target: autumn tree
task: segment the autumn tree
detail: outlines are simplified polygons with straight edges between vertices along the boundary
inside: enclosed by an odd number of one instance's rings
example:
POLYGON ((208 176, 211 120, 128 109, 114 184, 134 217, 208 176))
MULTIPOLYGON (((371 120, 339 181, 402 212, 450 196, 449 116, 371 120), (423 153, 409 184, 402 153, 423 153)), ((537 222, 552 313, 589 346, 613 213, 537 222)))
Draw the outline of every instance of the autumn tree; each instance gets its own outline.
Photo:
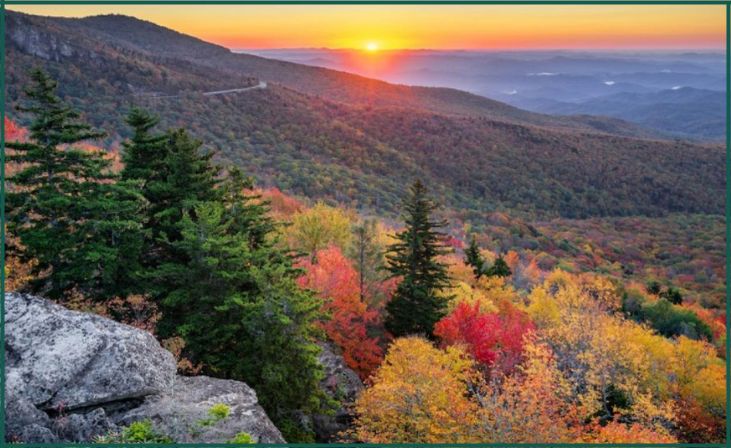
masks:
POLYGON ((456 306, 454 311, 436 324, 434 334, 442 340, 446 345, 464 344, 470 354, 493 374, 504 374, 511 373, 522 360, 524 339, 528 333, 534 330, 534 326, 527 315, 507 302, 500 303, 500 312, 482 312, 479 303, 470 304, 463 302, 456 306))
POLYGON ((376 338, 369 336, 369 328, 377 323, 378 314, 373 310, 369 310, 365 301, 361 299, 358 286, 360 280, 358 274, 337 246, 331 246, 317 253, 316 264, 307 259, 300 264, 306 273, 299 280, 300 285, 317 292, 324 302, 322 309, 330 318, 320 322, 328 336, 342 351, 345 363, 365 380, 380 363, 383 354, 376 338))
POLYGON ((428 198, 426 188, 418 179, 412 186, 403 204, 404 210, 405 229, 395 235, 396 242, 388 247, 387 260, 387 268, 392 277, 400 278, 400 283, 386 307, 387 315, 384 326, 395 336, 414 334, 422 334, 432 338, 434 324, 444 316, 449 297, 439 296, 440 291, 450 286, 450 279, 446 265, 437 258, 448 252, 443 243, 444 234, 437 229, 446 226, 446 222, 432 220, 432 215, 437 206, 428 198))
POLYGON ((438 350, 427 340, 417 337, 404 337, 393 342, 382 365, 376 372, 369 387, 361 394, 356 403, 355 438, 364 443, 455 443, 480 441, 471 430, 477 421, 477 404, 469 398, 467 386, 472 380, 475 373, 470 358, 457 347, 448 347, 446 351, 438 350))
POLYGON ((558 367, 555 357, 548 346, 531 339, 526 343, 526 362, 520 365, 514 375, 504 378, 495 378, 474 388, 479 405, 478 416, 478 433, 482 435, 481 442, 517 443, 560 443, 572 442, 581 432, 582 413, 579 403, 575 402, 569 379, 558 367))
POLYGON ((375 301, 373 297, 379 294, 378 286, 384 279, 384 254, 385 248, 379 238, 379 231, 378 222, 374 219, 363 219, 353 227, 354 238, 349 251, 349 257, 355 261, 358 274, 358 289, 362 301, 370 300, 371 302, 375 301))
POLYGON ((346 251, 351 241, 351 219, 346 213, 339 209, 327 205, 319 201, 312 207, 294 215, 290 229, 288 230, 290 246, 303 251, 310 256, 312 262, 316 262, 316 255, 318 251, 332 244, 337 246, 346 251))
POLYGON ((40 70, 33 70, 30 75, 32 82, 25 90, 27 101, 18 108, 21 112, 29 114, 32 120, 27 141, 8 141, 5 146, 12 151, 7 156, 8 162, 21 166, 9 179, 13 186, 7 195, 9 232, 18 237, 21 244, 10 248, 23 261, 34 260, 31 274, 35 277, 28 283, 31 290, 61 300, 74 290, 93 300, 102 300, 115 295, 124 295, 136 289, 137 256, 142 248, 142 236, 139 216, 144 203, 133 183, 119 180, 110 170, 110 163, 100 152, 80 150, 74 146, 86 140, 98 138, 103 135, 81 121, 78 114, 55 94, 57 83, 40 70))

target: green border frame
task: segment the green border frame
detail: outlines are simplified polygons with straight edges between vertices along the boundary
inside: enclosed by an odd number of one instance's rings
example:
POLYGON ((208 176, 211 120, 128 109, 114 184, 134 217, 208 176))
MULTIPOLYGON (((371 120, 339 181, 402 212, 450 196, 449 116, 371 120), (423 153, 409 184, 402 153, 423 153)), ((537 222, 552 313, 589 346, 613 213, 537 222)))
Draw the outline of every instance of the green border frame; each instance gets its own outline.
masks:
MULTIPOLYGON (((439 448, 499 447, 506 448, 564 448, 600 446, 620 448, 641 447, 683 447, 710 448, 731 447, 731 290, 728 286, 731 282, 731 66, 731 0, 506 0, 298 0, 105 0, 0 0, 0 68, 2 72, 0 79, 0 121, 5 121, 5 5, 210 5, 453 5, 596 5, 725 5, 726 27, 726 195, 725 205, 726 235, 726 442, 717 444, 689 443, 667 444, 640 444, 624 443, 602 444, 578 443, 512 443, 434 444, 401 443, 387 444, 350 444, 346 443, 324 444, 313 443, 253 444, 247 446, 280 448, 291 447, 374 448, 384 446, 402 448, 430 447, 439 448)), ((4 348, 5 332, 5 225, 5 130, 3 124, 0 128, 0 182, 0 239, 2 243, 0 250, 0 292, 3 296, 0 300, 0 343, 4 348)), ((0 446, 5 445, 5 356, 4 351, 0 358, 0 379, 0 446)), ((124 444, 64 443, 28 444, 18 444, 18 446, 61 447, 94 446, 112 448, 130 447, 124 444)), ((232 444, 179 443, 175 444, 134 444, 135 447, 152 447, 169 446, 229 448, 232 444)))

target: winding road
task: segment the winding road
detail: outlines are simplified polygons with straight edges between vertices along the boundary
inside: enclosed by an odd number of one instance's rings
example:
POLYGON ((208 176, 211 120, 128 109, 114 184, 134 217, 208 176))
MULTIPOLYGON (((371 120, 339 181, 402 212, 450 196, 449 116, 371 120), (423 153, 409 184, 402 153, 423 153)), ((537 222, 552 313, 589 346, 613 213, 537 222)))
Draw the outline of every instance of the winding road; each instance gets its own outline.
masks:
MULTIPOLYGON (((259 81, 258 85, 224 90, 202 92, 202 95, 207 96, 211 96, 243 92, 254 90, 263 89, 267 89, 267 83, 263 81, 259 81)), ((181 95, 154 95, 144 94, 139 96, 159 99, 176 98, 181 95)))

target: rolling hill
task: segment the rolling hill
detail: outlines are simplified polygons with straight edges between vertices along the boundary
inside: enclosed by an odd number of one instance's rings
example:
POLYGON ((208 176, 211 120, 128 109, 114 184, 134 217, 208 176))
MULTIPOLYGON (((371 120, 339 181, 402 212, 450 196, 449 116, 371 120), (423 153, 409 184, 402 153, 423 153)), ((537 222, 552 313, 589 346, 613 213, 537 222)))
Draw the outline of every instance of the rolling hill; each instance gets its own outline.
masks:
POLYGON ((18 102, 30 68, 40 65, 59 81, 61 95, 84 113, 87 120, 109 132, 108 145, 113 146, 128 135, 122 117, 134 105, 150 108, 161 116, 163 126, 186 126, 223 160, 238 164, 265 184, 274 185, 294 193, 387 212, 394 211, 405 185, 418 176, 450 207, 483 210, 505 209, 543 216, 584 217, 590 216, 663 215, 669 212, 719 213, 723 212, 724 152, 721 146, 661 140, 652 132, 616 119, 587 116, 560 117, 524 111, 490 99, 452 89, 400 86, 337 71, 231 52, 226 49, 135 18, 115 15, 73 19, 50 18, 7 12, 6 76, 9 107, 18 102), (242 88, 266 82, 266 88, 206 97, 203 92, 242 88))

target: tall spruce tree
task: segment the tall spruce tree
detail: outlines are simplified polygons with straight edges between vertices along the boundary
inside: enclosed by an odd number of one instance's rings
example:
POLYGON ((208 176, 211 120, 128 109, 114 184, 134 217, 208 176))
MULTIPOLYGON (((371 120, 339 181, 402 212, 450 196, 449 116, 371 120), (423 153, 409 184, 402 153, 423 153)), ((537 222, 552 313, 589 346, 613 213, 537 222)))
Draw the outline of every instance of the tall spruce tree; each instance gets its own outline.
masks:
POLYGON ((486 275, 492 277, 507 277, 513 274, 508 265, 505 261, 501 254, 491 267, 486 270, 486 275))
POLYGON ((404 202, 405 229, 396 234, 397 242, 389 246, 387 256, 387 269, 393 277, 400 277, 401 281, 390 301, 386 306, 387 316, 385 322, 386 329, 397 337, 412 334, 423 334, 432 338, 434 324, 444 316, 449 296, 439 295, 440 291, 450 286, 450 280, 446 265, 438 260, 438 256, 449 252, 444 244, 444 234, 436 229, 446 227, 446 221, 435 221, 430 217, 437 206, 427 197, 427 189, 418 179, 412 186, 404 202))
POLYGON ((465 263, 471 267, 472 267, 473 273, 476 279, 478 280, 485 274, 486 266, 486 262, 484 258, 481 254, 474 235, 472 235, 469 246, 465 251, 465 263))
MULTIPOLYGON (((134 108, 128 115, 127 122, 133 129, 133 137, 124 145, 122 178, 137 182, 148 204, 141 222, 145 232, 145 240, 140 262, 144 269, 143 279, 146 291, 156 303, 173 287, 154 275, 155 270, 160 264, 173 262, 183 264, 188 262, 187 256, 171 244, 181 239, 182 222, 185 211, 194 209, 196 203, 219 200, 221 193, 216 187, 219 169, 211 162, 212 153, 202 154, 200 141, 193 139, 184 129, 172 130, 162 133, 153 131, 159 120, 146 111, 134 108)), ((165 328, 167 315, 160 324, 165 328)))
POLYGON ((169 243, 190 260, 187 264, 166 262, 154 273, 172 287, 160 304, 164 317, 160 330, 166 334, 177 334, 186 341, 185 355, 190 359, 205 366, 205 371, 215 376, 245 381, 256 390, 261 404, 289 441, 312 441, 312 435, 298 422, 297 413, 322 413, 329 403, 319 385, 323 375, 322 368, 317 359, 319 348, 315 343, 321 303, 313 293, 299 288, 296 280, 302 273, 293 267, 293 260, 285 250, 277 248, 273 222, 267 216, 268 207, 255 196, 247 195, 239 188, 248 184, 236 170, 229 181, 221 187, 225 192, 223 201, 198 203, 182 218, 181 239, 169 243))
POLYGON ((8 230, 19 237, 22 246, 10 249, 24 259, 35 259, 34 278, 29 285, 31 290, 43 293, 51 298, 62 299, 73 290, 79 292, 88 298, 100 300, 114 296, 124 295, 135 288, 136 259, 142 245, 142 235, 139 223, 139 213, 145 203, 132 182, 120 182, 110 169, 111 164, 100 152, 78 149, 73 146, 82 141, 99 138, 104 135, 79 120, 79 115, 55 94, 57 83, 39 69, 30 72, 31 84, 25 90, 27 101, 18 109, 32 117, 29 142, 7 142, 6 147, 11 150, 7 157, 8 162, 22 164, 18 172, 9 179, 13 189, 7 194, 8 214, 8 230))

